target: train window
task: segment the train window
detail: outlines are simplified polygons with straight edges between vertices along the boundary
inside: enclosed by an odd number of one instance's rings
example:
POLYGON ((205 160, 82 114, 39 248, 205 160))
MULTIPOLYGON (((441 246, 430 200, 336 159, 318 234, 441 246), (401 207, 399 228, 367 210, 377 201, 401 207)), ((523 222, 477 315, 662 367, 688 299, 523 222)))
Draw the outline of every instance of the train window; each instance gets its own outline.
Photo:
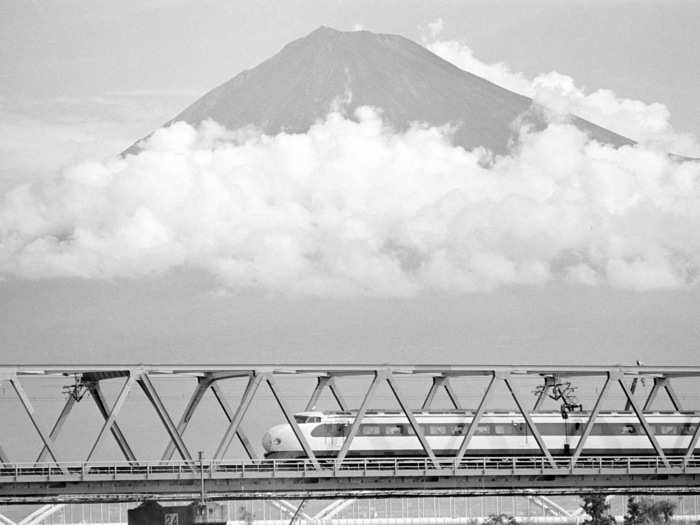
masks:
POLYGON ((429 429, 428 434, 431 435, 445 435, 447 434, 447 430, 445 425, 429 425, 429 429))
POLYGON ((479 424, 476 429, 474 433, 474 435, 486 435, 490 434, 490 425, 486 424, 479 424))
POLYGON ((513 423, 512 430, 514 435, 525 435, 526 433, 526 425, 523 423, 513 423))
POLYGON ((511 435, 512 433, 512 428, 510 425, 502 424, 495 424, 494 427, 494 434, 499 435, 511 435))
MULTIPOLYGON (((411 425, 407 424, 408 425, 404 425, 404 431, 405 435, 415 435, 415 433, 411 425)), ((425 425, 419 425, 420 428, 424 435, 427 433, 427 426, 425 425)))
POLYGON ((462 435, 466 434, 466 425, 464 424, 458 424, 456 425, 452 425, 450 426, 450 430, 452 435, 462 435))
POLYGON ((295 415, 294 418, 297 423, 305 423, 309 420, 308 416, 300 415, 295 415))
POLYGON ((620 433, 629 435, 630 434, 638 434, 636 425, 632 424, 622 424, 621 427, 620 433))
POLYGON ((344 424, 324 424, 316 427, 312 430, 311 435, 315 437, 339 437, 346 436, 348 432, 348 426, 344 424))
POLYGON ((385 428, 385 434, 388 435, 399 435, 403 434, 403 425, 386 425, 385 428))
POLYGON ((603 423, 594 423, 590 433, 592 435, 608 435, 612 433, 607 429, 610 425, 603 423))
POLYGON ((683 435, 691 435, 695 432, 697 425, 688 423, 687 423, 680 425, 680 434, 683 435))
POLYGON ((361 434, 364 435, 380 435, 381 433, 381 429, 379 425, 361 425, 361 434))
POLYGON ((654 426, 654 433, 661 435, 672 435, 678 433, 678 429, 676 425, 663 424, 659 424, 654 426))
POLYGON ((574 423, 570 423, 567 427, 567 431, 569 435, 576 435, 581 433, 583 429, 583 424, 580 422, 576 422, 574 423))

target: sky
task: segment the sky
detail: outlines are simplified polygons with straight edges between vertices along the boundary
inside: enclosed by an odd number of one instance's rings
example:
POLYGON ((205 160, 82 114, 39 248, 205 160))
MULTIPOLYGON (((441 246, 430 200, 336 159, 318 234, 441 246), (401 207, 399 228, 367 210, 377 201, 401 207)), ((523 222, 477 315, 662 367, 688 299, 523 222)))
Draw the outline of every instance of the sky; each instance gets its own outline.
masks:
MULTIPOLYGON (((49 205, 86 202, 71 200, 75 190, 122 171, 108 159, 173 116, 203 93, 277 52, 282 46, 322 25, 348 30, 359 28, 404 35, 457 62, 486 64, 485 74, 501 75, 510 88, 527 92, 568 75, 582 94, 613 93, 618 125, 630 115, 649 117, 645 123, 630 119, 632 130, 649 130, 677 142, 700 137, 700 49, 695 22, 700 16, 697 2, 586 1, 582 2, 533 1, 445 2, 120 2, 0 2, 0 195, 26 182, 51 181, 63 170, 74 184, 52 192, 44 185, 41 197, 22 195, 4 203, 5 212, 40 210, 17 217, 24 227, 35 219, 65 220, 49 205)), ((263 286, 240 286, 241 269, 221 268, 216 257, 201 264, 177 265, 181 254, 168 251, 148 260, 150 271, 140 272, 101 258, 91 270, 73 271, 70 261, 49 265, 55 252, 41 252, 18 270, 8 271, 0 285, 3 362, 252 362, 366 362, 629 363, 639 359, 647 363, 694 364, 700 339, 698 286, 674 282, 678 274, 639 272, 618 286, 611 279, 593 287, 584 269, 576 282, 547 279, 524 263, 489 279, 463 280, 461 286, 439 285, 436 274, 406 282, 388 271, 374 274, 370 294, 354 292, 336 278, 298 290, 288 284, 306 283, 274 267, 274 256, 257 246, 247 247, 269 270, 252 274, 263 286)), ((697 192, 691 175, 673 171, 675 180, 689 178, 687 192, 673 197, 686 226, 670 226, 651 213, 619 229, 652 244, 651 232, 677 234, 672 247, 691 260, 697 256, 697 237, 692 229, 697 192)), ((152 150, 167 153, 193 133, 215 135, 224 131, 181 130, 185 137, 164 134, 152 150)), ((594 112, 611 99, 579 96, 575 109, 594 112)), ((123 192, 111 193, 107 204, 116 210, 133 205, 123 192)), ((343 122, 328 121, 320 133, 338 127, 361 135, 373 122, 370 114, 364 128, 343 128, 343 122)), ((635 179, 619 196, 627 198, 639 189, 635 179)), ((132 250, 135 245, 114 243, 108 250, 132 250)), ((133 227, 148 234, 149 216, 133 227)), ((645 164, 657 157, 639 156, 627 161, 645 164)), ((510 229, 489 250, 502 249, 510 229)), ((219 232, 202 228, 218 244, 219 232)), ((573 136, 570 151, 583 151, 573 136)), ((141 238, 150 247, 155 234, 141 238)), ((448 266, 444 275, 460 277, 448 266)), ((131 174, 147 168, 134 164, 131 174)), ((660 174, 676 169, 663 165, 660 174)))

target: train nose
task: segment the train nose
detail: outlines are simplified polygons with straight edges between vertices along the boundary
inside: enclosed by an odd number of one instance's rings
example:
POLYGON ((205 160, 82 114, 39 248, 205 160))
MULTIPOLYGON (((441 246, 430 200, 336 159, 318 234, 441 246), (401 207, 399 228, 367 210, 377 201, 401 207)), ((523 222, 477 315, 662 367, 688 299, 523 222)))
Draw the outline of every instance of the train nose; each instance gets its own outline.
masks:
POLYGON ((283 433, 284 426, 280 425, 279 426, 273 427, 264 434, 262 442, 263 447, 267 453, 278 451, 283 442, 282 438, 284 434, 283 433))
POLYGON ((263 435, 262 444, 265 451, 269 453, 272 449, 272 438, 270 432, 268 431, 263 435))

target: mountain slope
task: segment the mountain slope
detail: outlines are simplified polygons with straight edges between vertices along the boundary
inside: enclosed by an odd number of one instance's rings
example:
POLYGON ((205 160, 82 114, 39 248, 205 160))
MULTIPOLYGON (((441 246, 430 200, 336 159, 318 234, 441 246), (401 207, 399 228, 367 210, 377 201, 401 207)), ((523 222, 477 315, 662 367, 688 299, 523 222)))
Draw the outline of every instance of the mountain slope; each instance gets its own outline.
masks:
MULTIPOLYGON (((303 132, 339 102, 349 116, 357 106, 368 105, 381 108, 385 120, 398 129, 405 129, 411 122, 420 121, 435 125, 452 123, 458 126, 454 138, 456 144, 469 148, 484 146, 498 153, 504 153, 513 134, 512 122, 531 107, 531 99, 514 93, 458 68, 419 45, 401 36, 371 33, 367 31, 347 32, 321 27, 307 36, 289 43, 276 55, 252 69, 244 71, 229 81, 206 94, 169 122, 184 121, 194 125, 210 118, 231 129, 253 124, 269 134, 281 132, 303 132)), ((619 146, 633 141, 574 116, 575 123, 597 140, 619 146)), ((136 151, 133 146, 126 153, 136 151)))

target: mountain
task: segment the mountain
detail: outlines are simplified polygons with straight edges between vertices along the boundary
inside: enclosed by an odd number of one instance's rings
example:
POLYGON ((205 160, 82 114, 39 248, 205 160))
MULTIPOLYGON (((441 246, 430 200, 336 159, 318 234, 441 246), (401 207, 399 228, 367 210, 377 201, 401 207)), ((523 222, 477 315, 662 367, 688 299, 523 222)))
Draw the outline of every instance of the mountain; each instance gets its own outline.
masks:
MULTIPOLYGON (((454 66, 413 41, 397 35, 377 34, 366 31, 343 32, 322 26, 308 35, 286 45, 279 53, 250 70, 246 70, 206 94, 166 124, 181 120, 195 125, 210 118, 231 129, 253 124, 270 135, 280 132, 304 132, 341 100, 348 115, 352 115, 356 107, 366 105, 381 108, 385 120, 397 129, 406 129, 414 120, 436 125, 452 123, 458 126, 454 136, 455 143, 468 148, 484 146, 498 153, 504 153, 513 134, 512 122, 531 108, 532 100, 503 88, 454 66)), ((597 140, 618 146, 633 143, 628 139, 576 116, 573 121, 597 140)), ((138 145, 133 145, 126 153, 138 151, 138 145)))

